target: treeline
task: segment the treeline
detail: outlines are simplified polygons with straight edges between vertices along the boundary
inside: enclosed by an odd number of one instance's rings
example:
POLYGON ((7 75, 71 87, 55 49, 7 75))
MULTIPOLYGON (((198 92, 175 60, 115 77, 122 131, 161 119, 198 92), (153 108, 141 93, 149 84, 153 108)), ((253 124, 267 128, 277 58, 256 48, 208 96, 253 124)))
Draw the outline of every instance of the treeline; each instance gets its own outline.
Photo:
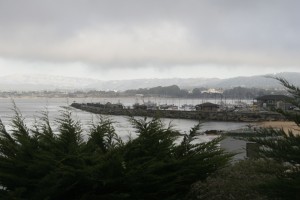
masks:
POLYGON ((189 94, 188 90, 182 89, 181 89, 176 85, 173 85, 164 87, 160 86, 147 89, 146 88, 142 88, 135 90, 126 90, 124 93, 124 94, 133 96, 137 94, 141 94, 145 96, 153 95, 157 96, 166 97, 187 97, 189 94))
POLYGON ((286 95, 289 93, 284 90, 269 90, 257 88, 251 88, 239 87, 235 87, 235 88, 224 90, 223 95, 224 97, 229 98, 249 99, 253 99, 254 98, 265 95, 269 95, 273 94, 280 95, 278 94, 286 95))
POLYGON ((160 86, 151 88, 144 88, 128 90, 122 92, 120 91, 100 91, 96 90, 80 91, 34 91, 12 92, 0 92, 0 97, 6 98, 33 97, 46 97, 50 98, 57 97, 65 98, 68 97, 72 98, 81 97, 85 98, 90 97, 111 97, 134 96, 140 94, 144 96, 168 97, 185 98, 220 98, 243 99, 251 99, 255 98, 259 96, 273 94, 286 94, 286 91, 282 90, 277 90, 254 88, 236 87, 229 89, 224 90, 220 89, 213 91, 209 91, 209 89, 203 87, 199 88, 195 88, 191 90, 183 89, 176 85, 172 85, 164 87, 160 86))
POLYGON ((156 87, 147 89, 146 88, 142 88, 135 90, 126 90, 123 95, 133 96, 139 94, 146 96, 170 97, 199 98, 223 98, 246 99, 252 99, 262 95, 279 94, 285 94, 288 92, 281 90, 270 90, 255 88, 235 87, 231 89, 227 89, 223 91, 221 89, 217 92, 209 92, 208 88, 194 88, 193 90, 189 91, 185 89, 180 89, 176 84, 171 86, 164 87, 160 86, 156 87))

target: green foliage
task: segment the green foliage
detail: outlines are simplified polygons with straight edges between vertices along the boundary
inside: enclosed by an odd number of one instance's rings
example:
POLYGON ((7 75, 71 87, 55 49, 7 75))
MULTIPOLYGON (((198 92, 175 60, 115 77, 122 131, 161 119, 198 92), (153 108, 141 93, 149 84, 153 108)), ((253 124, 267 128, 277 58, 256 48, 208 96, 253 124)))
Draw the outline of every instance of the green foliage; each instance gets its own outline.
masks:
MULTIPOLYGON (((264 128, 258 130, 257 134, 227 134, 237 138, 246 140, 257 143, 259 146, 258 158, 236 162, 226 168, 218 171, 203 181, 194 184, 189 194, 187 199, 227 200, 238 199, 256 199, 260 200, 275 199, 299 199, 300 193, 300 135, 295 134, 291 131, 287 132, 281 129, 264 128)), ((281 78, 276 78, 286 87, 289 93, 295 98, 291 101, 296 107, 300 107, 300 88, 289 84, 288 81, 281 78)), ((300 116, 298 112, 292 111, 280 111, 288 119, 294 121, 300 127, 300 116)))
POLYGON ((196 143, 195 139, 198 135, 199 124, 195 126, 188 134, 181 134, 170 126, 166 127, 159 119, 148 120, 131 118, 130 120, 135 128, 138 136, 126 142, 122 141, 116 133, 111 120, 100 116, 98 121, 91 124, 88 134, 88 138, 84 140, 81 123, 73 119, 71 111, 66 107, 56 121, 58 125, 57 132, 53 131, 50 124, 47 112, 43 112, 40 118, 32 128, 27 128, 23 118, 19 111, 14 106, 15 116, 12 120, 12 128, 8 131, 0 120, 0 199, 141 199, 183 199, 193 183, 206 178, 217 170, 225 166, 232 155, 223 152, 218 146, 221 137, 207 143, 196 143), (177 142, 182 138, 181 142, 177 142))
POLYGON ((287 133, 281 129, 280 130, 270 129, 263 129, 259 132, 262 134, 268 134, 268 137, 263 137, 259 136, 253 137, 248 138, 249 141, 255 142, 261 146, 259 152, 260 158, 267 160, 271 160, 275 161, 280 164, 285 170, 281 173, 277 175, 277 179, 267 183, 269 187, 272 191, 270 194, 271 198, 280 197, 283 199, 297 199, 300 194, 300 135, 295 135, 290 131, 287 133))
POLYGON ((273 161, 263 160, 254 160, 243 160, 234 164, 215 173, 204 181, 199 181, 198 183, 194 184, 189 194, 187 199, 190 200, 198 199, 205 200, 230 200, 234 199, 251 200, 257 200, 278 199, 275 197, 269 199, 267 194, 271 193, 270 187, 265 184, 271 182, 277 179, 277 175, 283 172, 284 168, 279 164, 273 161))
MULTIPOLYGON (((250 137, 247 139, 260 145, 260 152, 259 150, 260 157, 269 160, 273 160, 282 165, 286 169, 282 173, 278 175, 276 180, 268 183, 269 187, 273 189, 273 197, 280 197, 283 199, 295 199, 299 198, 300 194, 300 134, 295 134, 291 131, 286 132, 281 129, 279 130, 270 128, 268 129, 261 129, 258 136, 250 137)), ((293 95, 294 99, 290 102, 299 107, 300 92, 300 88, 290 84, 285 79, 279 78, 275 78, 280 81, 283 86, 285 86, 288 92, 293 95)), ((282 114, 286 116, 288 120, 294 121, 300 127, 300 116, 297 112, 289 111, 281 111, 282 114)))

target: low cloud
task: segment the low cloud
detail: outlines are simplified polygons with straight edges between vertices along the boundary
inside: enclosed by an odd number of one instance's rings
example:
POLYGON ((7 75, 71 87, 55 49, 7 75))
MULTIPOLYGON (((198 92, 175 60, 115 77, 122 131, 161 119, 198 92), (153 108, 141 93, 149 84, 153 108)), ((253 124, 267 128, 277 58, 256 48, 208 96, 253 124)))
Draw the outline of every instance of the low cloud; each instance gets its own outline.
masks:
POLYGON ((95 27, 79 31, 67 38, 56 38, 49 32, 38 31, 33 28, 28 27, 17 33, 12 40, 0 40, 0 54, 4 57, 21 59, 34 61, 63 62, 78 62, 105 67, 145 67, 149 65, 164 66, 191 65, 207 63, 224 64, 234 64, 271 65, 281 66, 284 65, 298 65, 300 62, 300 58, 292 53, 270 50, 245 48, 245 49, 232 48, 222 45, 218 46, 217 44, 209 45, 194 38, 189 28, 179 23, 166 21, 156 24, 146 24, 138 26, 127 26, 119 24, 112 24, 95 27), (197 41, 197 46, 192 42, 197 41))
POLYGON ((73 66, 82 74, 97 71, 116 72, 122 69, 130 70, 134 74, 135 70, 156 74, 172 69, 180 72, 184 68, 190 71, 201 70, 207 66, 218 66, 221 73, 235 68, 244 69, 243 66, 256 66, 258 70, 263 65, 267 70, 272 66, 274 70, 297 69, 300 64, 300 42, 299 1, 293 0, 282 1, 278 0, 255 1, 225 0, 205 0, 201 1, 189 0, 185 1, 175 0, 152 1, 148 0, 130 0, 126 1, 108 0, 97 1, 89 0, 69 0, 53 1, 49 0, 41 1, 36 0, 20 1, 13 0, 7 1, 0 1, 0 57, 10 61, 20 62, 27 66, 50 66, 54 69, 58 66, 73 66))

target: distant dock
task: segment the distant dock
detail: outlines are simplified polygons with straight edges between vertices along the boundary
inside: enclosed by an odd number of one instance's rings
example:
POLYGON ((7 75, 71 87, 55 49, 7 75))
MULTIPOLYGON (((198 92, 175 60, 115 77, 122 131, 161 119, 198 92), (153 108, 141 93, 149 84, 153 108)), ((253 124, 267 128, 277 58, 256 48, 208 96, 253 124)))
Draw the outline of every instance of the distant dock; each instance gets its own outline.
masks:
POLYGON ((89 105, 81 103, 72 103, 71 106, 77 109, 97 114, 110 115, 136 116, 158 117, 163 118, 189 119, 197 120, 214 121, 224 121, 247 122, 251 122, 272 121, 276 121, 285 120, 285 117, 278 113, 274 112, 260 112, 250 111, 244 112, 216 111, 194 111, 172 110, 155 110, 135 109, 131 109, 119 107, 102 108, 95 106, 91 104, 89 105))

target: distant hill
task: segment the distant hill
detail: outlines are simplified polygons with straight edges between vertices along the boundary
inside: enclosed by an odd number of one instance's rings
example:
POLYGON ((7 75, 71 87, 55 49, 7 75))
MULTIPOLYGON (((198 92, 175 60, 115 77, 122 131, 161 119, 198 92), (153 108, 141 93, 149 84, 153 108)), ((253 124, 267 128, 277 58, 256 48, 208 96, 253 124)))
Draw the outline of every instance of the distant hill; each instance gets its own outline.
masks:
POLYGON ((239 86, 251 88, 253 87, 258 88, 268 89, 269 88, 282 88, 278 81, 271 78, 267 78, 267 76, 272 76, 281 77, 286 79, 292 84, 300 86, 300 73, 297 73, 286 72, 282 73, 272 74, 268 74, 261 76, 240 77, 229 78, 227 79, 223 79, 218 83, 217 83, 210 85, 214 87, 227 88, 231 88, 239 86))
POLYGON ((91 88, 95 88, 105 90, 109 89, 112 90, 120 90, 122 91, 130 89, 149 88, 159 86, 164 86, 177 85, 181 88, 194 88, 199 86, 203 86, 208 87, 217 83, 222 79, 212 78, 195 78, 185 79, 177 78, 173 78, 171 79, 144 79, 124 80, 104 81, 100 81, 96 83, 92 84, 87 87, 91 88))
MULTIPOLYGON (((93 89, 98 90, 115 90, 122 91, 130 89, 149 88, 159 86, 164 86, 177 85, 181 88, 190 89, 199 87, 216 88, 222 88, 226 89, 241 86, 251 88, 253 87, 266 89, 271 88, 283 88, 276 80, 262 76, 237 77, 225 79, 213 78, 189 78, 181 79, 183 78, 160 79, 145 79, 123 80, 102 81, 94 79, 70 77, 43 75, 25 75, 17 74, 15 75, 4 76, 0 77, 0 91, 9 91, 13 90, 18 91, 41 90, 53 90, 57 89, 66 90, 89 90, 93 89)), ((285 73, 271 74, 267 74, 270 75, 285 78, 292 83, 300 87, 300 73, 284 72, 285 73)))

